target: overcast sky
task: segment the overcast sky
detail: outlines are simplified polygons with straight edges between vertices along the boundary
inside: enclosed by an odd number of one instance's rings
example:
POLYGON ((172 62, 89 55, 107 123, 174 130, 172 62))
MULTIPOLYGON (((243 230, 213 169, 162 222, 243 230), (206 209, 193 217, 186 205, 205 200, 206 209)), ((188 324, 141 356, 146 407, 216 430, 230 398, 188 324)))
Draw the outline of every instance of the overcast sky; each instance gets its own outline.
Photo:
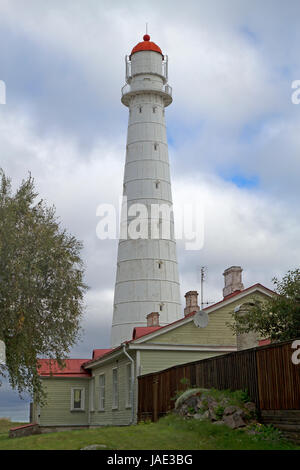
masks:
MULTIPOLYGON (((100 241, 96 236, 96 207, 103 202, 117 204, 122 191, 128 111, 120 102, 120 90, 124 83, 124 57, 142 39, 147 21, 150 37, 169 57, 169 82, 173 89, 173 103, 166 112, 174 203, 196 200, 204 206, 204 247, 198 251, 185 251, 183 243, 177 243, 182 301, 187 290, 199 289, 199 265, 207 266, 205 301, 218 301, 222 298, 223 270, 232 265, 242 265, 245 287, 257 282, 272 288, 272 279, 299 265, 300 211, 299 201, 300 139, 300 107, 291 102, 291 83, 300 78, 299 46, 300 42, 300 4, 298 0, 253 0, 139 1, 69 0, 0 0, 0 80, 6 81, 7 105, 0 105, 0 165, 16 186, 31 172, 41 197, 56 206, 57 214, 68 231, 84 242, 83 256, 86 267, 86 281, 91 289, 87 292, 82 341, 71 352, 71 357, 90 358, 93 348, 109 348, 117 249, 117 241, 100 241)), ((5 406, 13 416, 12 407, 20 406, 7 385, 0 390, 0 416, 5 406)))

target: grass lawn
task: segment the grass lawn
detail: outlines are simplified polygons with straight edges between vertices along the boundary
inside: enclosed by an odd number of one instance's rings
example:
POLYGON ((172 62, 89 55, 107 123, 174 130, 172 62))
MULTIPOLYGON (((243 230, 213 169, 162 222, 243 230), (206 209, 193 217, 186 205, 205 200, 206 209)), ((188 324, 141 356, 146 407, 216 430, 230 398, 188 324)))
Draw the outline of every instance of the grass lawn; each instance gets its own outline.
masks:
POLYGON ((300 448, 282 439, 278 439, 274 441, 262 439, 259 435, 248 435, 244 432, 239 430, 232 430, 223 425, 215 425, 207 421, 187 420, 174 416, 163 417, 158 423, 141 423, 136 426, 124 427, 110 427, 91 429, 67 431, 10 439, 4 424, 0 429, 0 450, 54 450, 59 449, 78 450, 83 447, 92 444, 106 444, 108 449, 117 450, 194 450, 199 449, 222 450, 237 449, 244 450, 271 450, 300 449, 300 448))
POLYGON ((8 433, 9 429, 26 424, 29 424, 27 423, 15 422, 11 422, 10 419, 6 418, 0 418, 0 435, 2 435, 4 433, 8 433))

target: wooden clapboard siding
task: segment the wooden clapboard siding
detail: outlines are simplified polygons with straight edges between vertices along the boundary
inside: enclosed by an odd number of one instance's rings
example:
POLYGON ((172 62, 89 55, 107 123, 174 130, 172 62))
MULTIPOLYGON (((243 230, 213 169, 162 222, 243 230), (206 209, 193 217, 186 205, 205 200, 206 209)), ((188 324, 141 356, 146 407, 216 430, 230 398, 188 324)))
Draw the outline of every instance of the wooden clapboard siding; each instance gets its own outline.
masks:
POLYGON ((209 313, 209 324, 204 328, 197 328, 192 320, 188 323, 177 327, 165 333, 163 332, 154 338, 150 339, 147 343, 164 344, 170 344, 174 345, 178 344, 201 345, 213 345, 236 346, 236 337, 229 325, 233 322, 232 315, 236 306, 246 302, 251 302, 255 299, 264 300, 266 296, 260 293, 255 293, 244 297, 209 313))
POLYGON ((158 350, 143 350, 140 352, 141 358, 141 363, 140 374, 142 375, 162 370, 179 364, 183 364, 187 362, 195 361, 203 359, 212 357, 223 353, 195 351, 187 351, 165 350, 166 351, 158 350))
MULTIPOLYGON (((89 384, 89 378, 60 378, 52 377, 52 378, 43 378, 43 386, 47 394, 47 404, 40 409, 40 426, 73 426, 78 425, 80 426, 88 424, 89 392, 88 394, 89 384), (85 411, 71 411, 71 389, 75 387, 85 388, 85 411)), ((35 406, 34 416, 37 418, 37 409, 35 406)))
MULTIPOLYGON (((121 356, 118 361, 115 360, 104 364, 92 370, 93 375, 95 382, 95 392, 94 396, 95 400, 95 411, 90 413, 90 425, 128 425, 131 421, 132 412, 131 408, 127 407, 126 399, 127 395, 127 386, 126 367, 131 361, 125 356, 121 356), (119 402, 118 410, 112 408, 113 392, 112 371, 116 366, 118 370, 118 380, 119 402), (99 410, 99 377, 101 374, 105 374, 105 411, 99 410)), ((130 352, 130 354, 135 360, 135 352, 130 352)), ((136 389, 136 383, 134 389, 136 389)))
POLYGON ((233 308, 229 307, 225 307, 216 312, 209 313, 209 322, 206 328, 197 328, 193 321, 190 322, 184 325, 181 325, 171 331, 164 333, 153 339, 149 340, 149 343, 171 344, 210 345, 236 345, 236 337, 226 323, 232 321, 232 316, 233 308))

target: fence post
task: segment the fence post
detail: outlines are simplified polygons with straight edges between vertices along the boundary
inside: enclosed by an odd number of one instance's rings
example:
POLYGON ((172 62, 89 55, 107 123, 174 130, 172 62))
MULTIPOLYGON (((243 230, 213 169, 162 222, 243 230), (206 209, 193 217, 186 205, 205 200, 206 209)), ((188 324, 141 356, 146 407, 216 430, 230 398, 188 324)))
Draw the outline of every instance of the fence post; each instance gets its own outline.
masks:
POLYGON ((158 421, 158 390, 159 380, 158 375, 155 375, 153 378, 153 410, 152 421, 154 422, 158 421))

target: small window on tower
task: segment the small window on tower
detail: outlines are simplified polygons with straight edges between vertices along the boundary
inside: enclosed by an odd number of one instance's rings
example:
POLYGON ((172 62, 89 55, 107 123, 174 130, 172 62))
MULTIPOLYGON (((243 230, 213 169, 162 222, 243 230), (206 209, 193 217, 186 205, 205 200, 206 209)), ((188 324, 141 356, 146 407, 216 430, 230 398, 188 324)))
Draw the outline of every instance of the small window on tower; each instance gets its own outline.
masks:
POLYGON ((158 264, 158 268, 161 269, 162 269, 163 262, 161 261, 159 261, 158 264))
POLYGON ((156 189, 159 189, 160 182, 158 181, 156 181, 155 184, 156 189))
POLYGON ((156 142, 154 145, 154 150, 157 151, 158 149, 158 145, 156 142))
POLYGON ((153 113, 156 113, 156 107, 153 107, 153 113))
POLYGON ((139 107, 139 113, 142 113, 142 107, 139 107))
POLYGON ((164 310, 163 309, 163 304, 160 304, 160 311, 164 310))

